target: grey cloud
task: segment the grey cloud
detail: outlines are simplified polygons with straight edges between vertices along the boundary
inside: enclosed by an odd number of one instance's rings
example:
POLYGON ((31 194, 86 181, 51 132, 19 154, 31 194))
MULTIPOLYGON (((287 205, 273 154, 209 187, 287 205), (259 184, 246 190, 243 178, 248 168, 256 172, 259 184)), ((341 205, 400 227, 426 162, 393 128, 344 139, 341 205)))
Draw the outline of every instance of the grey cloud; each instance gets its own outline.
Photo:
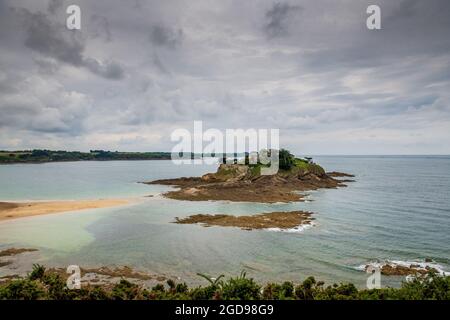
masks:
POLYGON ((25 20, 28 24, 27 31, 27 37, 25 41, 26 46, 45 55, 52 57, 60 61, 76 66, 82 65, 83 61, 83 55, 84 45, 82 41, 73 36, 73 33, 68 36, 64 36, 62 32, 63 27, 54 25, 43 13, 38 13, 34 14, 24 10, 23 12, 26 16, 25 20))
POLYGON ((133 8, 137 10, 141 10, 143 7, 143 1, 145 0, 134 0, 133 8))
POLYGON ((174 48, 181 44, 183 37, 183 33, 182 29, 174 29, 161 25, 156 25, 151 28, 150 35, 150 39, 151 43, 157 46, 167 47, 174 48))
POLYGON ((62 8, 63 2, 62 0, 49 0, 48 5, 48 12, 52 14, 54 14, 59 10, 62 8))
MULTIPOLYGON (((302 56, 302 62, 309 67, 318 71, 341 68, 345 69, 371 67, 401 62, 402 58, 427 55, 434 57, 444 54, 448 54, 450 50, 450 37, 447 36, 450 31, 450 2, 445 0, 432 0, 426 1, 405 0, 398 2, 380 3, 381 8, 382 30, 374 31, 366 29, 364 23, 366 16, 361 15, 361 29, 356 28, 332 31, 324 30, 322 34, 315 38, 316 44, 324 49, 313 51, 302 56), (387 10, 388 4, 392 6, 391 10, 387 10), (327 37, 327 34, 333 34, 335 37, 327 37)), ((369 1, 360 2, 362 13, 364 8, 364 2, 368 5, 369 1)), ((357 18, 356 14, 353 18, 357 18)))
POLYGON ((28 10, 24 9, 19 12, 23 16, 27 26, 25 45, 29 48, 38 52, 45 56, 53 58, 61 62, 69 64, 76 67, 85 67, 93 73, 105 78, 115 80, 124 78, 124 71, 121 65, 116 62, 100 62, 94 58, 84 56, 85 42, 77 33, 66 30, 62 25, 54 23, 44 14, 40 12, 31 14, 28 10))
POLYGON ((93 38, 102 37, 105 41, 109 42, 112 41, 112 34, 110 30, 109 21, 106 17, 101 15, 95 14, 94 13, 91 17, 91 22, 90 31, 91 35, 93 38))
POLYGON ((450 52, 450 2, 441 0, 417 1, 378 0, 382 13, 382 31, 370 31, 365 27, 366 7, 374 1, 323 0, 319 1, 282 0, 215 1, 213 9, 211 2, 157 1, 152 2, 136 1, 77 0, 84 16, 82 32, 70 32, 64 29, 61 8, 50 16, 47 0, 26 1, 0 0, 0 130, 2 134, 0 146, 28 144, 32 146, 49 140, 61 147, 74 146, 89 150, 92 142, 100 148, 147 150, 156 148, 170 150, 170 131, 179 127, 191 128, 192 120, 203 120, 206 128, 279 128, 282 140, 295 152, 344 153, 364 153, 382 149, 391 140, 391 150, 405 150, 412 153, 450 151, 450 52), (7 6, 21 7, 29 13, 25 30, 16 17, 4 10, 7 6), (426 137, 414 146, 406 137, 421 134, 426 137), (376 137, 360 143, 358 138, 370 135, 376 137), (125 79, 112 82, 107 79, 125 79), (63 68, 65 64, 76 68, 63 68))
POLYGON ((14 101, 10 103, 0 105, 2 116, 0 120, 0 127, 7 128, 19 128, 23 130, 41 132, 48 132, 52 133, 57 132, 77 135, 81 128, 82 118, 78 118, 77 121, 73 121, 68 114, 63 114, 61 110, 55 109, 43 109, 39 106, 33 105, 31 100, 29 103, 21 101, 14 101))
POLYGON ((286 36, 289 32, 287 24, 289 19, 292 15, 297 13, 302 10, 302 7, 295 5, 291 5, 287 3, 278 2, 273 5, 265 14, 266 22, 264 29, 269 37, 273 37, 286 36))
POLYGON ((59 68, 59 66, 57 62, 53 59, 51 58, 47 58, 49 59, 43 58, 38 57, 33 59, 36 64, 38 67, 40 72, 44 74, 49 74, 47 75, 55 74, 59 68))
POLYGON ((46 133, 63 133, 69 135, 78 135, 82 130, 84 120, 87 116, 86 111, 90 103, 88 98, 84 95, 73 91, 65 91, 62 85, 55 81, 44 82, 46 77, 25 75, 6 75, 0 82, 0 88, 5 85, 13 88, 5 92, 1 92, 0 109, 0 128, 7 128, 46 133), (12 78, 15 78, 15 85, 12 84, 12 78))
POLYGON ((113 61, 101 62, 95 59, 91 58, 85 58, 83 62, 85 67, 86 67, 92 72, 105 78, 109 79, 118 80, 124 78, 124 71, 122 67, 117 63, 113 61))
POLYGON ((156 53, 153 57, 153 62, 156 67, 161 73, 166 74, 170 74, 170 73, 165 66, 161 61, 158 55, 156 53))

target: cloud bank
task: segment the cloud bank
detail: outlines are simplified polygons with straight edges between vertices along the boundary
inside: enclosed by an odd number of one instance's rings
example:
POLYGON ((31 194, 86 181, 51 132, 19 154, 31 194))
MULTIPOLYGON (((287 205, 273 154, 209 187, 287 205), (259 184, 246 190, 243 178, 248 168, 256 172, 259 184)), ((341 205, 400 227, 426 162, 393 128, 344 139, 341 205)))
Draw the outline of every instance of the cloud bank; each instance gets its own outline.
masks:
POLYGON ((415 1, 378 1, 382 15, 382 30, 371 31, 366 28, 366 9, 371 1, 236 1, 120 1, 44 1, 0 0, 0 149, 50 148, 87 150, 96 148, 135 151, 171 149, 170 134, 173 129, 183 127, 190 129, 194 120, 203 120, 205 128, 280 128, 282 145, 299 154, 450 154, 450 22, 450 3, 445 0, 415 1), (82 29, 74 32, 65 28, 65 7, 70 4, 79 4, 82 12, 82 29))

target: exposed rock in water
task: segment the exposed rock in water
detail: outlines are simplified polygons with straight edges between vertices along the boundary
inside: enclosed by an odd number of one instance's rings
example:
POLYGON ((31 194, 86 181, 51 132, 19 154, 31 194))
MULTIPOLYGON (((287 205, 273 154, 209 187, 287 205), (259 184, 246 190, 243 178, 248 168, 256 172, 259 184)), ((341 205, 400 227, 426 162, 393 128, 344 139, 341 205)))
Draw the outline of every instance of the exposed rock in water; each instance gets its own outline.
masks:
POLYGON ((10 248, 2 251, 0 251, 0 257, 4 260, 0 260, 0 267, 5 267, 13 264, 14 261, 10 260, 9 259, 13 256, 19 255, 19 254, 27 252, 31 252, 38 251, 37 249, 25 248, 10 248), (5 260, 2 258, 8 259, 9 260, 5 260))
POLYGON ((11 248, 1 251, 0 252, 0 257, 17 255, 26 252, 31 252, 38 251, 37 249, 23 248, 11 248))
MULTIPOLYGON (((113 277, 122 277, 135 279, 146 280, 150 280, 156 277, 148 274, 135 271, 131 268, 127 266, 122 267, 118 267, 113 269, 107 267, 103 267, 90 269, 81 269, 82 273, 93 273, 106 276, 113 277)), ((162 281, 166 279, 162 276, 160 279, 162 281)))
POLYGON ((354 175, 340 172, 332 171, 334 172, 327 172, 327 175, 331 177, 355 177, 354 175))
MULTIPOLYGON (((391 276, 396 276, 421 275, 425 275, 432 272, 439 274, 439 270, 429 265, 425 264, 432 261, 427 261, 424 263, 401 263, 389 262, 382 264, 378 264, 378 268, 380 269, 382 275, 391 276)), ((365 269, 366 271, 372 265, 366 265, 365 269)))
POLYGON ((153 184, 172 185, 181 188, 175 191, 170 191, 164 194, 167 198, 196 201, 219 200, 272 203, 281 202, 301 201, 303 196, 295 192, 307 191, 322 188, 329 188, 346 187, 344 183, 325 173, 324 169, 316 164, 308 164, 302 163, 298 166, 294 166, 291 170, 279 170, 278 174, 270 175, 260 175, 261 165, 225 164, 221 164, 216 173, 209 173, 199 177, 158 180, 144 183, 149 184, 153 184))
POLYGON ((290 212, 274 212, 248 216, 236 216, 221 214, 212 215, 206 214, 198 214, 190 216, 186 218, 176 218, 175 223, 182 224, 193 224, 200 223, 207 227, 210 226, 237 227, 245 230, 274 228, 285 229, 291 229, 303 225, 310 224, 313 219, 310 212, 296 211, 290 212))
POLYGON ((424 269, 420 268, 417 266, 411 265, 410 267, 402 266, 398 266, 400 265, 394 266, 386 265, 382 267, 381 272, 384 275, 400 275, 400 276, 404 275, 417 274, 415 273, 422 274, 426 274, 430 272, 434 272, 437 273, 437 270, 433 268, 428 267, 424 269))
POLYGON ((8 265, 12 264, 12 261, 7 261, 1 262, 0 260, 0 267, 8 266, 8 265))

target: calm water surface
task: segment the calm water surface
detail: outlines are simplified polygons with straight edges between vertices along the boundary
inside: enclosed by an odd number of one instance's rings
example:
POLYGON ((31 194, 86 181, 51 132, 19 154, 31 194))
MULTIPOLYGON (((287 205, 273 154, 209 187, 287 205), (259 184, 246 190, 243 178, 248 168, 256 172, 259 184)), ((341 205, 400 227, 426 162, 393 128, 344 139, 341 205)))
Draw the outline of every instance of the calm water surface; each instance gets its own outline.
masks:
MULTIPOLYGON (((0 166, 0 200, 98 199, 131 197, 137 199, 129 206, 26 218, 0 223, 0 248, 13 247, 33 247, 39 249, 39 262, 47 265, 62 266, 77 264, 82 266, 129 265, 139 269, 180 277, 191 284, 201 281, 195 273, 236 275, 245 268, 248 274, 261 281, 290 280, 298 281, 311 275, 328 282, 350 281, 363 287, 367 276, 355 267, 377 259, 384 260, 419 261, 430 257, 445 270, 450 272, 450 157, 400 157, 324 156, 314 158, 329 171, 335 170, 356 174, 356 181, 345 188, 308 192, 308 202, 285 204, 266 204, 215 202, 191 202, 165 199, 158 195, 170 187, 142 185, 140 181, 198 175, 216 170, 214 166, 175 166, 169 161, 138 161, 80 162, 15 165, 0 166), (315 226, 298 233, 266 231, 245 231, 233 228, 212 227, 206 228, 196 225, 179 225, 171 223, 175 217, 182 217, 197 213, 222 213, 242 215, 264 212, 296 210, 314 211, 316 220, 315 226)), ((383 284, 397 285, 401 279, 382 277, 383 284)), ((0 268, 0 275, 5 274, 4 268, 0 268)))

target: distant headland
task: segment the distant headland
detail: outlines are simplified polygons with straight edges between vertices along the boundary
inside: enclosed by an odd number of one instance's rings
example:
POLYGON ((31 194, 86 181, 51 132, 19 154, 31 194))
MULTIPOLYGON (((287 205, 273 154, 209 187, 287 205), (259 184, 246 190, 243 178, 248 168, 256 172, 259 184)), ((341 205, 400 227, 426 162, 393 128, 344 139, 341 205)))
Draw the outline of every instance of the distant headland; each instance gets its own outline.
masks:
POLYGON ((126 152, 97 150, 90 150, 90 152, 70 151, 64 151, 60 150, 56 151, 41 149, 36 149, 32 150, 12 151, 4 151, 0 150, 0 164, 27 163, 65 162, 72 161, 102 161, 125 160, 171 160, 171 152, 126 152))
MULTIPOLYGON (((0 164, 31 163, 63 162, 78 161, 116 161, 149 160, 172 160, 174 153, 161 151, 145 152, 127 152, 119 151, 97 150, 91 150, 88 152, 74 151, 39 149, 33 149, 31 150, 16 150, 12 151, 6 150, 0 150, 0 164)), ((209 157, 237 157, 244 156, 246 153, 238 153, 227 155, 220 154, 214 155, 209 155, 198 153, 188 152, 183 155, 188 159, 199 159, 209 157)), ((178 157, 184 153, 177 153, 176 156, 178 157)))

